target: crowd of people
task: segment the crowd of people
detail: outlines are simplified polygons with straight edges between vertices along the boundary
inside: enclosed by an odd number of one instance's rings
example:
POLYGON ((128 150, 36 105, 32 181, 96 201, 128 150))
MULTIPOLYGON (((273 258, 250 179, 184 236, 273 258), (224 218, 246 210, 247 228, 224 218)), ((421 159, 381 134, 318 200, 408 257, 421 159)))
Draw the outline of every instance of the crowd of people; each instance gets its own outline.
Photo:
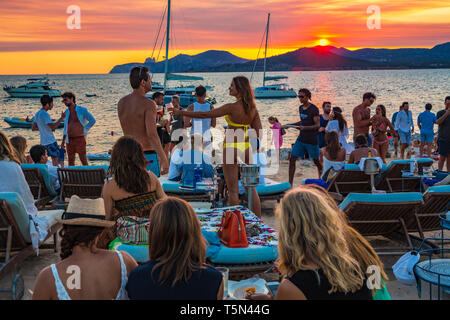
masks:
MULTIPOLYGON (((114 143, 98 215, 65 212, 61 222, 61 261, 42 270, 36 280, 32 299, 222 299, 224 288, 221 272, 206 264, 206 241, 202 234, 198 217, 189 202, 166 195, 158 178, 169 172, 169 180, 192 183, 194 167, 201 166, 204 177, 211 177, 215 172, 203 150, 211 144, 210 128, 215 126, 215 118, 224 117, 228 125, 226 129, 238 134, 227 135, 223 144, 223 172, 229 192, 229 206, 239 205, 239 164, 253 162, 253 153, 252 138, 258 138, 262 125, 249 80, 244 76, 233 77, 228 91, 235 101, 214 109, 206 100, 206 89, 201 86, 195 90, 196 102, 184 111, 177 96, 172 96, 171 105, 164 106, 164 94, 154 93, 152 100, 145 97, 152 88, 151 77, 146 67, 134 67, 130 73, 130 82, 133 92, 118 101, 118 116, 124 135, 114 143), (148 234, 149 261, 140 265, 126 252, 108 250, 111 242, 117 235, 119 222, 131 217, 139 222, 140 234, 148 234), (67 268, 74 265, 80 266, 82 288, 67 287, 67 268), (191 127, 191 138, 187 139, 175 131, 191 127), (193 161, 196 157, 202 159, 200 163, 193 161), (186 148, 178 148, 181 142, 186 148)), ((383 265, 369 243, 346 222, 345 215, 325 190, 313 184, 290 189, 284 196, 276 211, 279 224, 279 258, 276 264, 283 277, 275 297, 249 293, 247 299, 370 299, 386 293, 383 265), (367 268, 373 264, 381 269, 382 287, 371 290, 367 284, 367 268)), ((308 157, 314 161, 320 178, 326 180, 331 169, 338 170, 346 163, 357 163, 364 157, 379 156, 385 161, 390 135, 399 139, 402 159, 410 143, 414 125, 408 103, 403 103, 393 122, 387 119, 385 106, 377 105, 375 115, 371 116, 370 107, 376 100, 374 93, 365 93, 361 104, 353 109, 354 147, 349 142, 349 129, 342 109, 327 102, 322 103, 323 114, 311 101, 311 92, 305 88, 299 90, 299 122, 282 126, 276 117, 269 118, 277 149, 283 145, 282 136, 290 126, 301 131, 291 151, 289 166, 289 179, 292 186, 297 159, 308 157)), ((0 191, 17 192, 22 199, 29 215, 35 216, 37 212, 32 195, 19 164, 31 162, 48 165, 55 189, 59 189, 56 167, 64 165, 63 147, 67 146, 69 166, 74 165, 76 153, 84 165, 88 164, 86 154, 86 135, 95 123, 94 117, 84 108, 76 104, 75 94, 66 91, 61 98, 67 109, 55 123, 47 112, 53 108, 53 99, 47 95, 41 98, 42 107, 34 117, 33 130, 40 130, 40 144, 30 148, 30 157, 26 156, 27 141, 19 136, 10 139, 0 130, 0 191), (64 131, 62 142, 59 146, 53 133, 64 120, 64 131)), ((433 141, 437 141, 440 156, 439 169, 450 165, 450 96, 445 99, 446 109, 433 115, 429 103, 418 117, 418 126, 421 131, 420 156, 425 149, 429 155, 433 141), (439 126, 438 136, 434 138, 434 123, 439 126)), ((257 191, 252 187, 254 213, 261 217, 261 207, 257 191)))

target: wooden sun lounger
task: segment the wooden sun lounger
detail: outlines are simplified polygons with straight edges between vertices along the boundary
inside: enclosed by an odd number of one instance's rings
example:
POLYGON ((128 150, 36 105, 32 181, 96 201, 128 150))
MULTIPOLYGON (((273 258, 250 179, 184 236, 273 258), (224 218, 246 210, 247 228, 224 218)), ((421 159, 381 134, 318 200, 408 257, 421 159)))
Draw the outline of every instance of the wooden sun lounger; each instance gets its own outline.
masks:
MULTIPOLYGON (((27 243, 21 232, 12 212, 5 200, 0 200, 0 254, 3 258, 2 264, 0 262, 0 279, 2 278, 15 269, 28 257, 35 253, 35 251, 31 243, 27 243)), ((53 237, 53 244, 41 244, 39 248, 53 248, 56 253, 57 251, 57 232, 62 225, 56 222, 48 231, 45 241, 51 237, 53 237)), ((23 288, 16 287, 17 284, 14 280, 11 290, 1 290, 4 291, 12 291, 13 295, 13 299, 21 299, 23 295, 23 288)), ((23 278, 20 284, 23 285, 23 278)), ((15 277, 20 277, 17 273, 15 277)))
POLYGON ((365 174, 362 170, 348 170, 344 169, 338 171, 331 181, 327 190, 330 193, 335 193, 342 196, 345 196, 353 192, 363 193, 367 192, 368 193, 371 191, 370 186, 370 176, 365 174))
POLYGON ((28 169, 22 169, 23 173, 32 193, 35 200, 35 204, 38 209, 43 207, 50 202, 53 198, 48 190, 43 178, 38 168, 30 168, 28 169))
MULTIPOLYGON (((402 171, 409 170, 410 166, 409 162, 405 162, 403 163, 392 163, 388 168, 386 172, 382 175, 381 179, 376 186, 376 189, 380 190, 384 190, 388 192, 415 192, 419 188, 420 184, 420 178, 406 178, 402 177, 402 171)), ((418 162, 419 172, 423 171, 423 167, 427 167, 432 165, 433 162, 430 158, 430 162, 418 162)))
POLYGON ((81 198, 91 198, 93 199, 101 197, 106 174, 104 169, 82 169, 62 168, 58 168, 58 175, 61 187, 59 201, 62 202, 73 195, 77 195, 81 198))
POLYGON ((343 211, 346 215, 349 223, 364 236, 383 236, 389 239, 403 242, 402 239, 406 240, 406 245, 398 247, 385 247, 375 248, 378 254, 400 254, 391 250, 398 250, 407 251, 411 250, 415 247, 412 240, 413 236, 409 235, 410 228, 416 225, 415 215, 418 211, 423 202, 419 193, 414 193, 402 194, 398 193, 396 194, 375 195, 369 194, 367 200, 357 199, 350 201, 346 198, 340 206, 343 211), (393 196, 393 201, 386 202, 369 200, 371 196, 389 196, 393 196), (412 195, 414 199, 406 201, 401 199, 408 195, 412 195))
POLYGON ((434 187, 430 187, 428 192, 423 194, 424 203, 419 209, 415 216, 417 221, 417 226, 412 225, 409 231, 412 232, 419 232, 420 238, 425 239, 424 232, 441 230, 441 219, 439 218, 439 214, 450 208, 450 192, 439 191, 435 192, 429 192, 434 187))

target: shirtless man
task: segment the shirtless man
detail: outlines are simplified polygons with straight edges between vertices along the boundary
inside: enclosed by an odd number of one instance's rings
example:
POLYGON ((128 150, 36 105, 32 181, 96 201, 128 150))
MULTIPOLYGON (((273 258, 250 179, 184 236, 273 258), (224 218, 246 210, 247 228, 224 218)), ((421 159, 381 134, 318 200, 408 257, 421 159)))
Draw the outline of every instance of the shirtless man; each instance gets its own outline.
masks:
POLYGON ((371 93, 372 92, 368 92, 363 95, 363 101, 359 106, 355 107, 352 114, 354 127, 354 143, 356 138, 360 134, 364 134, 367 139, 369 148, 372 144, 372 140, 369 134, 369 130, 371 122, 370 121, 370 106, 375 102, 376 98, 375 94, 371 93))
POLYGON ((145 158, 150 162, 146 169, 152 171, 158 177, 167 173, 169 168, 169 163, 162 147, 161 142, 157 133, 156 122, 157 111, 155 102, 144 95, 152 89, 151 78, 147 67, 140 66, 132 69, 130 73, 130 83, 133 89, 132 93, 122 98, 118 104, 118 114, 120 122, 124 135, 131 136, 141 143, 143 147, 145 158), (161 162, 161 169, 159 164, 161 162))

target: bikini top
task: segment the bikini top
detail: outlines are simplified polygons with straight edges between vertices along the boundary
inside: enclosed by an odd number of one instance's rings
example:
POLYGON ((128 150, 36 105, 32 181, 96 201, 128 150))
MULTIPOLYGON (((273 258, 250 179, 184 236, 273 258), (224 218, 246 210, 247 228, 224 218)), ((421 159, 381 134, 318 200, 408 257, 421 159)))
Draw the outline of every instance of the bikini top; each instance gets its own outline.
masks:
POLYGON ((235 127, 242 127, 244 131, 247 131, 250 126, 251 125, 245 124, 240 124, 233 122, 230 118, 228 114, 226 116, 225 114, 225 119, 228 124, 229 125, 235 127))
MULTIPOLYGON (((127 269, 122 256, 120 252, 116 250, 115 251, 119 257, 121 265, 121 286, 116 296, 115 300, 126 300, 127 298, 125 287, 128 281, 127 273, 127 269)), ((58 274, 55 264, 52 264, 51 267, 52 272, 55 282, 56 289, 57 291, 57 295, 59 300, 72 300, 65 288, 58 274)))

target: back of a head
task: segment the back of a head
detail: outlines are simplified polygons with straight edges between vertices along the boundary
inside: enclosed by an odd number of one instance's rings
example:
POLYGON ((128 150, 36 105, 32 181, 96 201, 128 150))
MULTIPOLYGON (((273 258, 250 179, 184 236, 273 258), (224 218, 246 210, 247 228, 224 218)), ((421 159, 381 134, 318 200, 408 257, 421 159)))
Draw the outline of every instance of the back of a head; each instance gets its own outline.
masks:
POLYGON ((446 96, 445 100, 444 101, 445 103, 449 103, 450 101, 450 96, 446 96))
POLYGON ((44 156, 46 154, 47 150, 45 146, 41 145, 34 145, 30 150, 30 155, 33 161, 33 162, 37 164, 41 162, 42 156, 44 156))
POLYGON ((355 139, 355 143, 359 146, 367 146, 368 142, 366 136, 362 134, 358 134, 360 135, 357 135, 355 139))
POLYGON ((17 163, 20 164, 20 160, 17 158, 15 150, 7 136, 1 131, 0 132, 0 161, 8 159, 17 163))
POLYGON ((137 194, 147 193, 150 182, 150 176, 146 170, 147 162, 144 156, 141 144, 133 138, 128 136, 123 136, 117 140, 112 149, 110 164, 107 174, 107 176, 113 178, 119 187, 120 188, 130 193, 137 194))
POLYGON ((149 239, 150 247, 149 256, 150 260, 157 262, 153 270, 160 268, 160 273, 159 282, 169 284, 169 279, 173 279, 171 286, 180 281, 189 281, 193 271, 200 269, 205 261, 206 251, 206 245, 202 235, 199 220, 193 208, 185 201, 180 198, 169 197, 164 200, 157 202, 151 211, 150 216, 149 239))
POLYGON ((20 154, 24 153, 27 146, 27 139, 21 136, 14 136, 16 137, 12 137, 10 141, 15 150, 16 149, 19 154, 20 154))
POLYGON ((195 95, 198 97, 202 97, 206 96, 206 92, 207 92, 206 88, 204 86, 200 85, 195 88, 195 95))
POLYGON ((138 89, 142 81, 142 80, 147 81, 148 81, 148 75, 149 69, 146 67, 142 66, 138 66, 131 69, 129 77, 131 87, 134 89, 138 89))
POLYGON ((46 106, 46 105, 51 103, 52 101, 53 103, 53 97, 52 97, 47 94, 45 94, 41 96, 40 101, 42 106, 46 106))
POLYGON ((158 91, 159 92, 154 92, 152 95, 152 100, 154 100, 164 95, 163 93, 158 91))
POLYGON ((61 237, 61 246, 60 255, 61 259, 65 259, 72 255, 73 249, 77 245, 86 247, 90 249, 95 243, 96 238, 106 229, 102 227, 85 226, 73 225, 63 225, 63 227, 59 233, 61 237))
POLYGON ((241 98, 245 113, 248 114, 252 109, 256 109, 256 105, 254 99, 254 94, 250 82, 248 78, 244 76, 238 76, 233 78, 233 82, 241 98))
POLYGON ((338 133, 335 130, 328 132, 325 135, 326 150, 328 152, 332 159, 329 160, 335 160, 341 147, 340 145, 338 133))
POLYGON ((428 103, 425 105, 425 109, 429 111, 432 110, 432 104, 428 103))
POLYGON ((318 265, 324 273, 332 287, 329 293, 336 292, 355 292, 362 287, 364 278, 358 263, 350 253, 346 239, 346 227, 345 220, 340 217, 341 213, 329 204, 329 200, 320 192, 311 188, 304 188, 300 187, 289 191, 283 198, 277 210, 277 214, 280 225, 279 240, 280 271, 284 274, 289 275, 301 270, 308 269, 308 264, 313 263, 318 265))

